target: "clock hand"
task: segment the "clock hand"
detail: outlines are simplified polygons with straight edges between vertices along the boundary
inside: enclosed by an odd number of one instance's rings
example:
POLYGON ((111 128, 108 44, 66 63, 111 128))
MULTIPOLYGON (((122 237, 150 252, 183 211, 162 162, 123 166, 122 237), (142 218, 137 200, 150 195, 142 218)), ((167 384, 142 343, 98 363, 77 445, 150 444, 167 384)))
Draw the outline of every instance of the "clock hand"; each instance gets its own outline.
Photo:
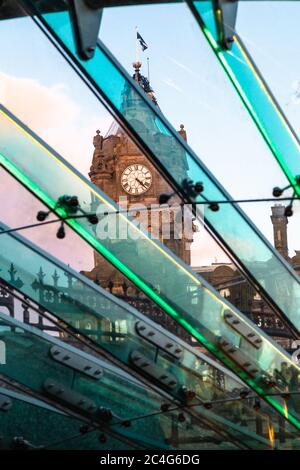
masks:
POLYGON ((138 179, 140 178, 136 178, 136 181, 140 184, 146 189, 147 189, 147 186, 140 180, 138 179))

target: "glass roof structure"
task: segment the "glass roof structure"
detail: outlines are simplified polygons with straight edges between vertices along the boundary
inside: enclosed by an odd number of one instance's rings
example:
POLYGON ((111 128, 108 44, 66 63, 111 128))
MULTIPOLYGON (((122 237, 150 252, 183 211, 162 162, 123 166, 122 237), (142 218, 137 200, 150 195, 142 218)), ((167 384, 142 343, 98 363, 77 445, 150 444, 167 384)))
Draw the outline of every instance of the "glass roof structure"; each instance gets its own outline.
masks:
MULTIPOLYGON (((280 371, 282 362, 287 363, 297 372, 298 367, 281 348, 276 345, 247 319, 208 286, 206 282, 200 279, 169 252, 135 226, 118 211, 116 206, 97 190, 81 176, 34 136, 3 109, 3 117, 8 116, 6 123, 17 133, 14 137, 11 129, 6 133, 14 147, 14 154, 10 153, 8 158, 2 154, 1 161, 6 168, 57 213, 67 217, 66 222, 145 293, 202 343, 217 357, 228 366, 259 393, 266 394, 273 384, 276 371, 280 371), (66 191, 70 194, 76 194, 84 212, 91 213, 91 194, 93 194, 93 204, 98 199, 104 206, 103 216, 114 211, 117 218, 130 225, 130 230, 140 233, 135 238, 117 239, 112 244, 110 239, 99 240, 96 236, 93 224, 84 218, 73 219, 64 207, 57 205, 60 196, 66 191), (21 156, 18 146, 22 146, 22 158, 20 170, 14 163, 14 156, 21 156), (233 328, 226 319, 226 314, 239 321, 239 327, 233 328), (154 259, 164 267, 164 272, 155 270, 154 259), (176 295, 168 279, 177 279, 176 295), (42 178, 41 165, 48 176, 46 181, 42 178), (32 160, 38 156, 40 165, 36 167, 32 160), (143 256, 153 261, 145 266, 143 256), (193 300, 185 294, 193 289, 193 300), (24 159, 24 149, 30 147, 24 159), (151 283, 146 281, 151 275, 151 283), (158 293, 154 286, 159 286, 158 293), (210 316, 204 314, 209 310, 210 316), (137 251, 138 244, 142 247, 137 251), (134 253, 143 255, 137 257, 134 253)), ((267 400, 284 414, 280 399, 267 396, 267 400)), ((297 422, 290 413, 289 417, 297 426, 297 422)), ((279 381, 277 385, 282 388, 279 381)))
MULTIPOLYGON (((29 253, 21 246, 24 259, 31 259, 31 272, 25 269, 26 261, 23 266, 12 258, 10 253, 9 257, 21 278, 11 280, 11 269, 3 269, 2 279, 39 304, 42 308, 46 308, 48 312, 72 327, 73 332, 91 340, 91 346, 98 351, 104 350, 121 363, 132 370, 133 374, 152 381, 163 390, 167 392, 184 405, 192 406, 191 410, 196 418, 210 420, 212 425, 243 441, 246 423, 251 431, 256 411, 246 403, 242 403, 240 411, 244 416, 243 427, 239 428, 233 419, 231 423, 231 416, 235 416, 236 402, 239 398, 239 393, 245 390, 243 384, 238 382, 228 372, 163 329, 158 329, 154 323, 107 292, 97 287, 86 279, 50 257, 33 246, 28 247, 29 253), (114 334, 106 332, 99 334, 101 330, 98 325, 108 321, 116 323, 120 319, 126 323, 126 331, 118 335, 116 341, 112 341, 114 334), (45 279, 51 272, 55 272, 55 279, 66 277, 73 288, 68 290, 58 286, 54 279, 54 285, 49 285, 45 279), (75 327, 78 322, 82 324, 92 322, 92 329, 75 327), (216 375, 223 375, 222 386, 213 383, 216 375), (144 366, 135 360, 138 355, 149 365, 144 366), (204 385, 207 381, 211 382, 209 389, 204 385), (228 403, 224 411, 223 402, 228 403), (213 412, 206 411, 213 406, 213 412), (37 275, 33 274, 40 266, 37 275)), ((274 411, 261 403, 260 408, 268 421, 273 419, 274 411)), ((15 252, 18 253, 17 244, 25 241, 18 237, 15 241, 15 252)), ((6 263, 3 255, 1 259, 4 267, 9 267, 10 262, 6 263)))
MULTIPOLYGON (((1 447, 7 449, 201 450, 208 449, 298 449, 300 445, 300 369, 298 357, 273 338, 216 288, 204 274, 199 273, 170 249, 162 237, 152 237, 151 228, 138 225, 135 216, 127 213, 111 198, 108 186, 102 188, 88 179, 81 158, 70 156, 57 127, 53 130, 39 125, 44 113, 39 109, 11 106, 6 94, 8 82, 16 91, 13 102, 26 99, 26 92, 20 86, 17 68, 6 55, 0 80, 4 85, 4 105, 0 103, 0 159, 2 184, 14 190, 14 198, 29 193, 30 210, 25 215, 20 204, 13 209, 13 225, 8 227, 5 214, 0 224, 0 297, 0 405, 1 447), (184 339, 172 333, 109 288, 91 279, 81 265, 85 254, 90 258, 103 260, 138 294, 181 328, 184 339), (29 231, 54 222, 58 222, 57 243, 71 233, 64 246, 74 253, 74 264, 69 265, 64 249, 46 241, 36 242, 29 231), (25 225, 35 213, 38 223, 25 225)), ((98 2, 92 7, 85 2, 19 0, 0 7, 0 26, 15 21, 35 37, 40 37, 44 48, 49 51, 49 67, 57 60, 64 64, 67 80, 55 89, 49 75, 49 103, 53 103, 54 120, 67 108, 73 117, 81 109, 61 98, 69 81, 75 82, 74 89, 85 94, 89 110, 102 108, 111 122, 104 139, 128 138, 153 166, 171 192, 158 196, 163 205, 173 197, 183 206, 188 204, 190 220, 204 226, 211 239, 286 328, 290 346, 300 336, 300 279, 288 256, 283 256, 272 246, 258 217, 253 219, 243 205, 246 201, 235 200, 223 186, 222 170, 233 161, 225 154, 220 172, 215 171, 219 156, 202 158, 194 132, 188 145, 183 124, 176 132, 171 117, 174 101, 161 109, 157 91, 152 91, 148 61, 148 78, 142 75, 137 51, 133 77, 126 70, 121 46, 114 44, 106 29, 114 14, 126 19, 130 2, 98 2)), ((261 201, 287 201, 283 217, 297 215, 296 205, 300 194, 299 139, 287 118, 239 34, 237 2, 220 1, 155 2, 156 11, 184 11, 196 34, 185 43, 194 51, 195 59, 188 69, 185 63, 175 65, 199 78, 196 51, 206 47, 207 55, 224 83, 224 89, 247 123, 262 147, 262 169, 272 168, 261 201)), ((28 66, 33 75, 28 82, 42 94, 38 51, 35 62, 26 51, 18 70, 21 75, 28 66)), ((242 186, 252 194, 256 185, 244 176, 242 186)), ((172 89, 181 93, 173 77, 164 80, 172 89)), ((190 109, 195 120, 200 119, 203 109, 190 109)), ((102 137, 98 130, 93 147, 102 137)), ((148 45, 140 38, 140 46, 147 49, 148 45)), ((141 194, 150 188, 138 180, 143 187, 141 194)))
MULTIPOLYGON (((153 105, 141 90, 129 77, 127 73, 110 53, 102 42, 98 41, 94 56, 92 61, 81 60, 76 54, 76 46, 73 40, 71 23, 68 12, 54 13, 41 16, 42 23, 53 32, 55 39, 62 43, 73 64, 90 83, 98 97, 104 99, 129 131, 138 141, 147 155, 155 162, 186 201, 200 203, 231 200, 230 196, 199 159, 172 128, 157 107, 153 105), (185 179, 190 179, 195 183, 201 181, 204 186, 204 192, 192 198, 185 185, 185 179), (168 156, 170 152, 174 154, 176 163, 184 159, 187 170, 183 178, 176 165, 170 167, 168 156), (133 116, 124 105, 124 93, 129 94, 137 113, 133 116), (138 116, 145 114, 149 126, 149 132, 141 132, 138 116), (107 72, 104 74, 99 73, 103 68, 107 72)), ((300 292, 299 279, 288 265, 268 243, 236 204, 223 204, 220 211, 205 210, 205 220, 210 229, 220 241, 233 258, 237 260, 250 279, 255 279, 259 284, 260 289, 286 321, 298 331, 297 314, 300 292), (292 294, 287 304, 283 305, 284 299, 279 293, 276 282, 277 276, 281 277, 279 282, 285 284, 285 290, 292 294), (266 271, 262 268, 269 260, 266 271), (251 252, 247 249, 251 242, 251 252), (269 276, 270 270, 274 275, 269 276), (241 240, 238 245, 236 239, 241 240), (223 217, 219 217, 222 211, 223 217), (240 242, 245 239, 245 243, 240 242)))

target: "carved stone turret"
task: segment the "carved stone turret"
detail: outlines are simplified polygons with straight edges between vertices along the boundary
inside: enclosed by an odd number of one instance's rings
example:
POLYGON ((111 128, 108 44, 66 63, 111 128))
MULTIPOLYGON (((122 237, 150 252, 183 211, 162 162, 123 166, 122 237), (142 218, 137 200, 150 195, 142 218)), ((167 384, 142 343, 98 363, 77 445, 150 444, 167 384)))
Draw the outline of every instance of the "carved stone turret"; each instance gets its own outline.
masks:
POLYGON ((119 143, 119 138, 115 136, 115 138, 108 139, 104 139, 99 130, 97 130, 95 135, 93 139, 93 144, 95 148, 93 155, 92 162, 90 169, 89 175, 93 183, 99 187, 111 197, 113 197, 111 190, 114 184, 115 164, 116 155, 115 154, 115 146, 119 143))

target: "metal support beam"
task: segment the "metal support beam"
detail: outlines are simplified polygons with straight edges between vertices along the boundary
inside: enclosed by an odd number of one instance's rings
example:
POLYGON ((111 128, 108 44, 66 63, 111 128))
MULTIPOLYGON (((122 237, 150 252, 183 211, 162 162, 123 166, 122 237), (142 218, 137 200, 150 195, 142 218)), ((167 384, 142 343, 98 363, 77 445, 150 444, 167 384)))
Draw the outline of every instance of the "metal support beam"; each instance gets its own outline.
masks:
POLYGON ((218 32, 219 44, 223 49, 230 49, 234 34, 237 15, 238 0, 213 0, 213 4, 216 26, 218 32))
POLYGON ((102 2, 98 0, 73 0, 71 3, 71 13, 75 40, 78 53, 83 60, 89 60, 94 56, 102 18, 103 10, 100 6, 102 2))

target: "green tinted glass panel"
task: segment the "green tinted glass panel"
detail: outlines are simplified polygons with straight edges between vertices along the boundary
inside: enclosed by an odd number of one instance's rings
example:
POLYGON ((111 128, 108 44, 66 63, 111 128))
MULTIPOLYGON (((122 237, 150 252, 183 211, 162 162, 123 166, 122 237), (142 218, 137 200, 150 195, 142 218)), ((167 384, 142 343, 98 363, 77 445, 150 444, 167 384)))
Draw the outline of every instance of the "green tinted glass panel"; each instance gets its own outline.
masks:
POLYGON ((298 20, 300 5, 299 1, 292 1, 288 2, 283 0, 270 5, 265 2, 257 1, 249 3, 245 2, 239 4, 237 29, 240 36, 246 45, 249 53, 268 85, 288 120, 293 127, 295 132, 299 137, 299 90, 298 71, 298 63, 294 59, 298 53, 298 20), (283 26, 283 31, 281 40, 277 34, 279 26, 283 26), (257 18, 255 22, 255 28, 251 28, 253 16, 257 18))
MULTIPOLYGON (((286 118, 256 66, 237 32, 233 36, 234 40, 231 46, 230 50, 226 51, 219 46, 215 23, 212 1, 189 1, 187 2, 191 7, 201 26, 203 32, 221 64, 240 96, 269 147, 289 180, 295 187, 296 192, 300 195, 300 186, 296 185, 295 176, 300 174, 300 150, 299 139, 286 118)), ((238 32, 239 24, 237 20, 237 22, 236 28, 238 32)), ((273 7, 269 5, 270 10, 273 7)))
POLYGON ((34 449, 52 449, 97 450, 134 450, 139 449, 137 445, 122 442, 109 435, 105 436, 105 442, 99 442, 101 431, 91 428, 90 432, 84 433, 79 431, 85 426, 89 427, 85 421, 72 417, 41 401, 26 395, 4 388, 0 388, 0 400, 7 403, 6 407, 6 411, 0 411, 1 450, 34 449))
MULTIPOLYGON (((153 106, 140 89, 129 79, 128 75, 100 41, 94 57, 91 61, 81 61, 76 54, 68 12, 45 14, 43 19, 51 29, 65 45, 75 63, 85 72, 87 78, 97 85, 100 95, 106 99, 125 124, 127 124, 144 144, 153 159, 158 162, 162 169, 172 180, 182 194, 186 194, 183 183, 188 177, 195 182, 202 181, 205 189, 204 193, 206 200, 213 201, 229 200, 230 197, 193 152, 178 136, 157 108, 153 106), (173 163, 170 162, 169 154, 173 156, 173 163), (144 124, 141 129, 140 121, 144 124)), ((284 259, 277 253, 246 216, 237 205, 225 204, 217 213, 206 209, 205 218, 207 224, 233 256, 237 258, 250 277, 254 278, 275 308, 299 331, 300 325, 300 291, 299 278, 284 259)), ((202 203, 204 196, 200 195, 195 199, 202 203)))
MULTIPOLYGON (((185 439, 187 443, 193 436, 198 436, 200 441, 205 438, 218 441, 218 434, 193 420, 194 425, 192 430, 186 421, 182 422, 178 416, 181 409, 175 406, 173 412, 169 399, 165 398, 118 369, 46 334, 41 333, 37 329, 20 322, 0 313, 0 340, 5 343, 6 351, 6 363, 0 365, 0 370, 3 375, 28 387, 35 392, 48 397, 53 401, 61 404, 65 407, 89 418, 94 424, 98 423, 104 430, 113 431, 147 448, 172 448, 173 425, 176 429, 178 440, 176 447, 185 449, 185 439), (162 403, 170 404, 170 411, 162 412, 161 407, 162 403), (107 418, 109 412, 112 418, 107 418)), ((233 447, 229 441, 228 446, 233 447)))
MULTIPOLYGON (((157 380, 157 385, 184 403, 190 393, 196 396, 188 401, 193 404, 193 411, 201 418, 201 416, 211 420, 214 425, 221 426, 221 430, 238 439, 245 435, 242 440, 247 440, 248 445, 261 446, 266 444, 247 431, 255 432, 256 412, 248 402, 236 403, 243 386, 226 371, 196 352, 180 340, 152 322, 134 309, 61 264, 35 248, 25 245, 22 250, 25 259, 28 248, 31 268, 30 272, 18 263, 7 269, 9 264, 0 253, 2 269, 1 277, 40 305, 63 322, 72 326, 74 330, 90 339, 129 367, 133 367, 132 358, 137 351, 165 373, 170 374, 177 383, 172 388, 163 380, 157 380), (201 407, 196 407, 197 402, 210 407, 210 401, 216 401, 211 412, 207 412, 201 407), (59 284, 57 279, 67 279, 65 286, 59 284), (243 425, 239 426, 237 421, 239 415, 243 425), (224 399, 227 405, 224 409, 224 399)), ((270 419, 277 421, 271 408, 262 405, 264 419, 259 412, 260 420, 265 422, 270 419)), ((141 368, 134 370, 152 380, 156 379, 141 368)), ((25 240, 11 236, 13 242, 17 246, 25 240)))

